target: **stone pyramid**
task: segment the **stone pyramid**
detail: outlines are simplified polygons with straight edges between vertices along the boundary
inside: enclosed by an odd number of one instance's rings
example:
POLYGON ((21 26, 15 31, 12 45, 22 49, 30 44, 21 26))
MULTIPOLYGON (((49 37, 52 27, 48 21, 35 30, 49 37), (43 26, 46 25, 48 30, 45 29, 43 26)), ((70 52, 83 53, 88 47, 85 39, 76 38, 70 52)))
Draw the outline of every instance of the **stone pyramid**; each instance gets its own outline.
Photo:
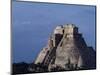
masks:
POLYGON ((85 42, 84 38, 83 38, 81 33, 78 32, 78 27, 77 27, 73 24, 69 24, 65 25, 62 26, 62 25, 56 27, 53 34, 50 37, 48 41, 48 44, 42 49, 35 62, 35 64, 41 63, 40 64, 48 66, 48 69, 51 70, 54 68, 58 67, 65 70, 69 70, 69 67, 71 67, 75 69, 92 69, 96 68, 96 54, 95 49, 94 51, 92 47, 88 47, 86 43, 85 42))

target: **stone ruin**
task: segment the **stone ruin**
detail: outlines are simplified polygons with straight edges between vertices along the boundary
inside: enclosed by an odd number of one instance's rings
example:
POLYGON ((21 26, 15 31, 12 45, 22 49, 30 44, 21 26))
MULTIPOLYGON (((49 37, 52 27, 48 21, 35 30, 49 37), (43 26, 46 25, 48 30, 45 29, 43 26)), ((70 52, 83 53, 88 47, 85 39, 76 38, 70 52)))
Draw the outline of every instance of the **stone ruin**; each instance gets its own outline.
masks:
POLYGON ((57 67, 61 69, 68 70, 69 70, 69 66, 71 69, 71 67, 75 69, 95 69, 96 67, 96 54, 95 50, 91 47, 87 46, 87 45, 83 37, 82 38, 82 34, 78 32, 78 27, 77 27, 73 24, 69 24, 65 25, 62 26, 62 25, 56 27, 53 33, 50 37, 48 41, 48 44, 42 49, 37 58, 35 61, 35 64, 41 63, 40 64, 48 66, 48 70, 51 71, 53 71, 51 70, 57 67))

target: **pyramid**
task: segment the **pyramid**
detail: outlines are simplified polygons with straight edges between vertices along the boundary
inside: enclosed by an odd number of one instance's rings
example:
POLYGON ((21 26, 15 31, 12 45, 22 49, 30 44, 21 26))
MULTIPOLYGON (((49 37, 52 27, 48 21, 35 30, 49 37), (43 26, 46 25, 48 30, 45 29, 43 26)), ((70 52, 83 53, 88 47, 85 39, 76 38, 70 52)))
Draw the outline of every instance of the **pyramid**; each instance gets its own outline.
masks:
POLYGON ((79 27, 77 27, 73 24, 68 24, 64 25, 60 25, 56 27, 53 33, 50 37, 48 41, 48 44, 42 49, 37 58, 35 62, 35 64, 41 63, 40 64, 48 66, 48 70, 52 70, 53 68, 57 68, 57 67, 61 69, 68 70, 69 70, 69 67, 75 69, 92 69, 96 68, 96 54, 95 50, 91 47, 87 46, 87 45, 81 33, 79 33, 78 28, 79 27))

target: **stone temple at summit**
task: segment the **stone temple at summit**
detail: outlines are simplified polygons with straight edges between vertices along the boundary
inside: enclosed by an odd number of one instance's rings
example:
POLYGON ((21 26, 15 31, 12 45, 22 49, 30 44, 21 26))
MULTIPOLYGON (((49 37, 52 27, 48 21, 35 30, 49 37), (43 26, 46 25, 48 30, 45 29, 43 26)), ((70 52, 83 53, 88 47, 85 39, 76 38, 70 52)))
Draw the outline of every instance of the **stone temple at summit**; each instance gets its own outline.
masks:
POLYGON ((47 45, 42 49, 35 61, 35 64, 41 63, 39 64, 48 66, 48 70, 51 71, 55 68, 57 68, 58 66, 59 70, 57 71, 64 70, 71 70, 75 69, 73 70, 82 69, 95 69, 96 67, 96 53, 94 49, 90 46, 87 46, 87 45, 81 33, 79 33, 78 28, 79 27, 77 27, 73 24, 68 24, 64 25, 60 25, 55 28, 54 31, 50 37, 49 37, 47 45))

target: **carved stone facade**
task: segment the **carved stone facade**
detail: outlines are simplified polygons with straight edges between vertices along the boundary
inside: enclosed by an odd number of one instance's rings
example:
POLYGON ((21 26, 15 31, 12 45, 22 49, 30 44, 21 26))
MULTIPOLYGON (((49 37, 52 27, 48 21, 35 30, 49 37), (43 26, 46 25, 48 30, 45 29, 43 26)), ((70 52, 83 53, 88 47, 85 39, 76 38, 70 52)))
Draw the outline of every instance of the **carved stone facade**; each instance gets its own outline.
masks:
POLYGON ((88 69, 96 68, 96 53, 93 49, 92 47, 88 47, 84 40, 82 36, 83 35, 78 32, 78 28, 75 25, 71 24, 66 24, 68 25, 61 26, 57 26, 54 31, 54 32, 50 38, 49 38, 47 47, 43 48, 43 51, 42 49, 35 62, 35 64, 36 64, 40 63, 44 65, 47 65, 49 70, 51 70, 53 68, 58 66, 65 69, 66 70, 68 69, 66 65, 66 64, 70 64, 69 63, 74 67, 88 69))

